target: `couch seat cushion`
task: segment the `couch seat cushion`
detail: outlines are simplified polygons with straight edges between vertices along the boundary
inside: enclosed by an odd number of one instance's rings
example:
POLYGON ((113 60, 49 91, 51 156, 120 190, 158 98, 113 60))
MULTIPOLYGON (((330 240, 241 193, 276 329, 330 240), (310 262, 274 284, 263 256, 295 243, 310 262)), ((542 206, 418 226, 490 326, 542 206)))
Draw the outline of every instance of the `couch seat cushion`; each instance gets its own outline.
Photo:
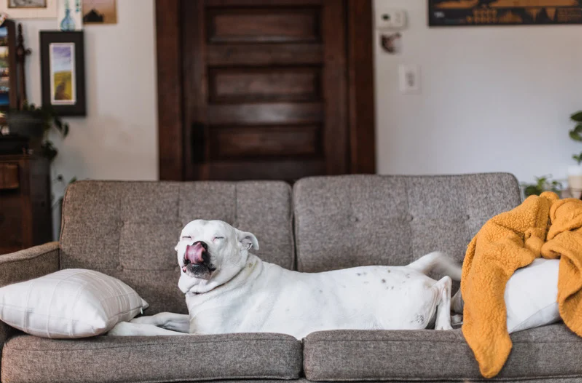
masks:
POLYGON ((101 336, 93 338, 73 340, 53 340, 24 335, 14 337, 3 347, 1 372, 3 382, 44 382, 159 382, 228 379, 298 379, 302 366, 302 343, 289 335, 258 333, 253 334, 237 334, 194 336, 118 337, 101 336))
MULTIPOLYGON (((304 340, 304 368, 307 379, 318 381, 398 380, 412 379, 417 380, 464 380, 483 379, 479 372, 477 363, 460 330, 448 331, 423 330, 419 331, 342 331, 313 332, 304 340)), ((511 380, 523 378, 564 377, 582 376, 582 340, 560 323, 512 334, 513 348, 510 356, 497 378, 511 380)))

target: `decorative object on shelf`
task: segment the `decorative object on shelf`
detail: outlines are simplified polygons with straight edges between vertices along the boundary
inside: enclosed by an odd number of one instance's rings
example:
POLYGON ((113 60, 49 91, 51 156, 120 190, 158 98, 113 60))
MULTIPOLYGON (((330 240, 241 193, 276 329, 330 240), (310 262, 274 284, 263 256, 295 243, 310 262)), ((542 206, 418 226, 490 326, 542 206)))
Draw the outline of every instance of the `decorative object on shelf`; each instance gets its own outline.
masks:
POLYGON ((17 79, 17 103, 18 109, 22 109, 27 103, 26 88, 25 64, 26 56, 31 54, 31 50, 24 47, 24 40, 22 32, 22 24, 18 24, 18 32, 16 50, 16 69, 17 73, 15 75, 17 79))
MULTIPOLYGON (((571 156, 575 161, 576 159, 577 164, 568 167, 568 181, 570 192, 572 197, 580 199, 582 196, 582 151, 580 154, 571 156)), ((582 142, 582 111, 580 111, 571 115, 570 118, 576 125, 573 129, 568 132, 571 139, 578 142, 582 142)))
POLYGON ((117 24, 117 9, 116 0, 82 0, 83 23, 88 24, 117 24))
POLYGON ((550 191, 554 192, 559 195, 560 195, 563 189, 562 183, 556 180, 552 180, 550 175, 546 176, 536 177, 536 183, 533 184, 523 183, 521 185, 523 189, 525 197, 528 197, 532 195, 540 195, 546 191, 550 191))
POLYGON ((21 110, 12 110, 7 113, 7 120, 11 135, 20 137, 24 137, 28 139, 28 148, 32 150, 34 154, 40 154, 52 161, 58 153, 52 142, 48 138, 48 134, 53 128, 62 134, 63 138, 67 136, 69 131, 69 125, 63 122, 51 107, 45 106, 38 108, 33 104, 29 105, 25 104, 21 110))
POLYGON ((56 18, 57 14, 57 0, 0 0, 0 12, 5 12, 13 19, 40 18, 56 18))
POLYGON ((42 102, 44 106, 51 106, 56 113, 62 116, 86 116, 84 54, 84 35, 82 31, 68 32, 40 31, 42 86, 42 102))
POLYGON ((582 24, 582 7, 579 0, 428 0, 429 14, 429 26, 455 26, 532 25, 582 24))
POLYGON ((82 17, 81 4, 80 0, 59 0, 58 7, 58 28, 62 31, 67 31, 82 30, 82 17))

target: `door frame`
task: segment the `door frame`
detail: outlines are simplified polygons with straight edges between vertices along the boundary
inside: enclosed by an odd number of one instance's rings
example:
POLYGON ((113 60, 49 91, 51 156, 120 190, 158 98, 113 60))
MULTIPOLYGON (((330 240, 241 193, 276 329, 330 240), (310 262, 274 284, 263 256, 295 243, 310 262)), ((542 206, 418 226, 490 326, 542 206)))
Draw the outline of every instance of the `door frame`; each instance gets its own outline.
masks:
MULTIPOLYGON (((375 140, 375 116, 373 46, 374 42, 372 0, 336 0, 344 2, 346 19, 346 49, 347 71, 346 75, 348 90, 346 107, 348 119, 347 123, 349 146, 349 173, 354 174, 372 174, 376 172, 375 140)), ((182 82, 182 70, 180 16, 180 0, 156 0, 157 85, 158 109, 158 153, 159 179, 180 181, 185 180, 183 140, 184 131, 183 122, 184 111, 182 102, 184 93, 182 82)))

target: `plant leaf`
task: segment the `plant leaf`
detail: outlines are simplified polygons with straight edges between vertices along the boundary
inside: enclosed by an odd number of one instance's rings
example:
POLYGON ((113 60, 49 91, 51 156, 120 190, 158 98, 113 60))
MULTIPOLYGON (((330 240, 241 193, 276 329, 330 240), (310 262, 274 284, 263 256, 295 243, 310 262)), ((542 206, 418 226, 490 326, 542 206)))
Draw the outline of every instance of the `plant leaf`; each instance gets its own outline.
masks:
POLYGON ((582 122, 582 111, 579 111, 571 115, 571 120, 578 122, 582 122))

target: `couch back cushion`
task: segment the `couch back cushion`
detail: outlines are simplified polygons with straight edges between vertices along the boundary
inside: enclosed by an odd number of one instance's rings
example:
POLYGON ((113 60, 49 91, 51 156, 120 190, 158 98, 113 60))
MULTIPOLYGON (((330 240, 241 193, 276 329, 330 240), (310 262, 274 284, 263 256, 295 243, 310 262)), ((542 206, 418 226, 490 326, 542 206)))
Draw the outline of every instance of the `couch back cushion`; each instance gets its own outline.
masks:
POLYGON ((284 182, 261 181, 257 182, 133 182, 81 181, 70 185, 64 198, 61 239, 61 268, 83 268, 97 270, 120 279, 135 289, 151 305, 146 314, 152 314, 163 311, 186 313, 185 298, 177 286, 180 273, 174 248, 179 239, 181 228, 194 219, 222 220, 242 230, 254 233, 259 240, 260 250, 254 252, 266 261, 278 264, 286 268, 292 268, 294 264, 294 249, 292 227, 291 188, 284 182))
POLYGON ((367 265, 404 265, 432 251, 445 251, 459 261, 463 260, 467 245, 483 224, 490 218, 497 214, 517 206, 522 201, 518 183, 514 175, 503 173, 446 176, 384 176, 372 175, 303 178, 293 186, 298 271, 313 272, 367 265))

